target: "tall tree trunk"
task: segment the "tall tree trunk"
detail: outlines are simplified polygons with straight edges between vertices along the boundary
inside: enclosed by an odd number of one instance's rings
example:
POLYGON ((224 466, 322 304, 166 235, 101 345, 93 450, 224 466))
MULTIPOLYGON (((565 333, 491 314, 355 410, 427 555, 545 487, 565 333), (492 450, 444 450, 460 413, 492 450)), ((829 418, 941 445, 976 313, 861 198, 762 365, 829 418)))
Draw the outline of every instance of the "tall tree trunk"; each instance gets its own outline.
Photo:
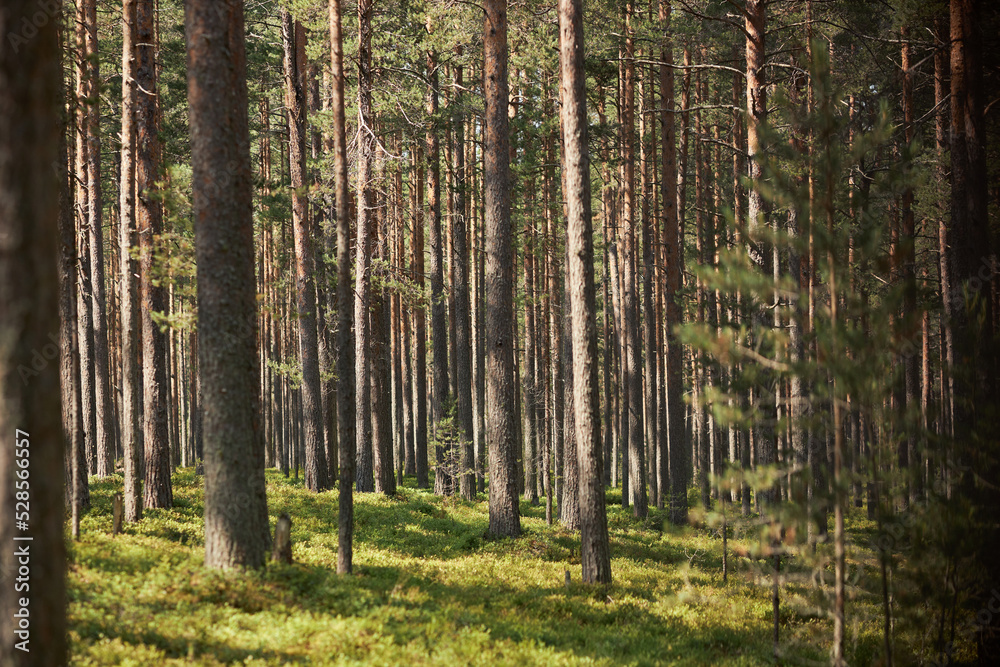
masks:
MULTIPOLYGON (((429 484, 428 473, 426 341, 426 308, 419 307, 414 310, 414 345, 415 385, 414 389, 415 417, 415 465, 418 488, 427 488, 429 484)), ((416 216, 414 220, 413 242, 412 246, 413 270, 417 287, 423 294, 425 289, 424 254, 425 249, 423 207, 424 183, 424 167, 422 147, 418 145, 414 149, 415 169, 415 177, 413 185, 416 191, 416 216)))
MULTIPOLYGON (((452 483, 444 464, 446 454, 439 425, 444 416, 443 412, 449 393, 447 330, 447 304, 444 292, 444 239, 441 223, 440 151, 437 126, 438 100, 438 65, 436 52, 430 49, 426 55, 429 85, 427 93, 426 110, 430 119, 426 134, 427 168, 427 190, 430 257, 431 308, 431 332, 433 348, 432 373, 432 409, 436 444, 436 462, 434 490, 439 495, 448 493, 452 483)), ((427 25, 428 34, 432 32, 431 20, 428 16, 427 25)))
POLYGON ((622 153, 624 170, 623 187, 623 211, 621 233, 623 281, 622 302, 625 339, 625 355, 624 362, 629 380, 627 390, 629 394, 628 427, 629 480, 634 516, 644 519, 648 511, 648 502, 646 484, 642 404, 643 396, 640 365, 641 350, 638 322, 638 299, 635 270, 635 234, 634 171, 632 155, 634 147, 635 45, 632 25, 633 5, 630 0, 626 4, 626 29, 622 123, 622 153))
POLYGON ((98 477, 105 477, 113 473, 114 453, 114 405, 110 389, 107 325, 105 309, 106 297, 104 279, 101 179, 101 164, 99 71, 96 0, 85 0, 83 4, 85 31, 86 106, 87 178, 87 225, 90 277, 89 307, 93 341, 94 441, 98 477))
POLYGON ((342 24, 341 0, 329 0, 331 44, 332 91, 334 174, 337 228, 337 264, 338 270, 337 293, 337 351, 339 447, 339 508, 338 575, 352 572, 353 546, 353 488, 356 447, 355 430, 355 399, 353 321, 353 286, 350 257, 351 226, 347 156, 342 24))
MULTIPOLYGON (((455 166, 454 215, 452 219, 453 271, 452 289, 455 305, 455 331, 454 346, 456 359, 455 376, 460 443, 460 492, 464 499, 472 500, 475 496, 475 462, 473 444, 472 361, 472 348, 469 287, 469 263, 466 221, 466 184, 464 122, 462 91, 464 87, 462 61, 455 61, 454 72, 456 98, 453 102, 453 124, 455 136, 454 161, 455 166)), ((461 47, 457 47, 456 57, 461 58, 461 47)))
POLYGON ((0 537, 5 545, 0 560, 5 581, 0 594, 0 613, 5 620, 0 631, 0 665, 53 667, 67 664, 63 468, 65 436, 60 408, 60 368, 54 362, 38 369, 33 362, 41 347, 47 360, 58 356, 56 332, 60 331, 57 253, 61 185, 58 181, 59 133, 63 126, 58 15, 37 26, 37 33, 27 39, 17 33, 38 14, 38 3, 23 0, 5 3, 0 25, 4 39, 0 47, 0 314, 0 432, 4 433, 0 450, 0 537), (26 497, 30 488, 30 515, 23 526, 16 503, 26 497), (31 594, 13 581, 26 573, 31 594), (30 633, 18 629, 18 618, 30 619, 30 633))
MULTIPOLYGON (((535 362, 537 333, 534 302, 535 298, 535 265, 536 239, 533 233, 534 223, 531 214, 525 214, 523 231, 524 253, 524 272, 525 370, 523 388, 524 400, 524 497, 532 506, 539 503, 537 484, 537 423, 535 362)), ((527 190, 532 196, 535 190, 535 183, 533 179, 528 182, 527 190)))
MULTIPOLYGON (((899 243, 901 278, 903 284, 902 333, 906 340, 911 342, 916 338, 922 317, 917 308, 917 297, 915 251, 915 233, 913 204, 914 196, 912 188, 907 186, 901 196, 901 223, 899 243)), ((904 138, 907 144, 912 144, 914 137, 913 64, 908 28, 902 27, 901 67, 903 71, 902 102, 904 117, 904 138)), ((906 502, 916 502, 920 494, 920 460, 915 450, 917 442, 909 428, 900 443, 899 462, 901 470, 907 475, 906 484, 908 488, 906 502)), ((902 361, 906 412, 915 412, 918 408, 920 354, 916 345, 912 344, 906 348, 902 361)))
MULTIPOLYGON (((379 157, 376 178, 363 181, 362 199, 366 198, 365 190, 372 189, 371 200, 374 204, 369 213, 371 219, 367 224, 372 245, 376 249, 377 269, 373 266, 369 270, 370 276, 377 276, 379 285, 370 287, 370 306, 368 314, 371 334, 371 370, 370 374, 371 402, 373 473, 376 491, 390 496, 396 493, 396 485, 394 473, 391 422, 390 316, 390 296, 385 286, 388 277, 384 270, 389 261, 389 236, 385 202, 375 196, 375 182, 384 183, 384 159, 379 157)), ((370 101, 358 106, 363 109, 368 127, 375 131, 370 101)), ((370 72, 370 55, 362 48, 362 58, 366 60, 370 72)), ((370 4, 367 9, 368 17, 361 20, 370 22, 371 10, 370 4)), ((361 221, 365 216, 359 214, 359 230, 361 221)), ((370 148, 375 149, 374 137, 370 148)), ((367 93, 370 100, 370 86, 367 93)))
POLYGON ((355 339, 355 373, 357 402, 356 413, 357 462, 356 483, 358 492, 374 492, 374 459, 372 435, 372 405, 371 388, 372 354, 370 313, 371 305, 371 243, 374 230, 374 189, 372 184, 375 147, 371 100, 371 24, 373 0, 358 0, 359 31, 358 110, 359 135, 358 146, 358 193, 355 274, 356 279, 354 309, 355 339))
POLYGON ((135 242, 135 123, 136 89, 135 85, 136 27, 136 0, 124 0, 123 7, 122 103, 120 201, 120 280, 121 284, 122 436, 124 455, 124 505, 125 521, 139 522, 142 512, 141 479, 141 450, 139 444, 139 384, 138 339, 136 325, 139 315, 134 276, 138 265, 131 257, 131 249, 135 242))
POLYGON ((484 165, 486 318, 485 325, 487 355, 486 376, 489 464, 489 533, 498 536, 518 537, 521 531, 518 501, 515 457, 514 370, 514 353, 512 335, 513 310, 512 299, 513 278, 511 238, 507 63, 507 0, 488 0, 485 4, 484 39, 485 136, 484 165))
POLYGON ((306 133, 306 104, 305 89, 306 65, 305 51, 306 33, 300 22, 294 21, 287 10, 282 10, 282 32, 284 51, 285 96, 289 134, 289 163, 292 192, 292 220, 295 261, 296 309, 302 381, 301 385, 305 455, 305 485, 307 489, 318 492, 329 488, 328 469, 325 452, 318 350, 317 317, 317 297, 313 243, 309 218, 305 163, 306 133))
POLYGON ((167 432, 168 421, 166 336, 152 318, 153 312, 164 312, 166 308, 165 287, 152 283, 154 237, 162 232, 162 205, 155 190, 160 168, 159 120, 157 74, 155 59, 156 45, 155 24, 155 0, 137 0, 136 23, 137 65, 135 83, 138 91, 136 126, 136 219, 140 251, 140 314, 142 334, 143 410, 143 446, 145 458, 145 473, 143 491, 145 508, 168 508, 172 506, 170 454, 167 432))
POLYGON ((185 7, 185 31, 188 48, 188 96, 190 111, 193 198, 198 286, 198 327, 203 339, 199 349, 199 370, 204 388, 205 494, 205 561, 208 568, 263 567, 268 540, 268 528, 261 424, 259 367, 256 362, 257 329, 254 248, 243 4, 237 0, 191 0, 185 7))
POLYGON ((669 502, 671 522, 680 525, 687 523, 686 471, 690 447, 686 441, 685 418, 683 402, 683 365, 682 348, 675 331, 682 321, 682 310, 679 302, 682 285, 682 238, 678 202, 683 195, 678 192, 678 174, 675 162, 674 95, 670 18, 671 8, 669 1, 663 0, 659 7, 659 18, 664 36, 661 51, 660 85, 663 102, 661 109, 661 122, 663 126, 663 139, 661 188, 663 200, 662 217, 665 258, 665 321, 667 346, 665 372, 668 431, 666 439, 669 454, 661 459, 661 478, 670 482, 669 502))
POLYGON ((567 289, 572 320, 572 399, 579 481, 579 519, 581 534, 582 580, 588 583, 611 584, 610 554, 603 481, 597 369, 597 345, 593 234, 591 216, 590 175, 585 87, 583 17, 582 0, 561 0, 559 6, 561 84, 563 88, 561 111, 567 210, 567 289))
POLYGON ((88 143, 87 138, 91 81, 87 65, 87 20, 86 7, 82 2, 77 5, 75 38, 76 46, 76 84, 75 127, 76 140, 75 163, 76 203, 75 201, 77 276, 77 335, 80 360, 79 368, 80 378, 81 415, 85 450, 85 468, 88 474, 96 474, 96 412, 95 407, 93 335, 91 297, 91 279, 88 225, 88 143))

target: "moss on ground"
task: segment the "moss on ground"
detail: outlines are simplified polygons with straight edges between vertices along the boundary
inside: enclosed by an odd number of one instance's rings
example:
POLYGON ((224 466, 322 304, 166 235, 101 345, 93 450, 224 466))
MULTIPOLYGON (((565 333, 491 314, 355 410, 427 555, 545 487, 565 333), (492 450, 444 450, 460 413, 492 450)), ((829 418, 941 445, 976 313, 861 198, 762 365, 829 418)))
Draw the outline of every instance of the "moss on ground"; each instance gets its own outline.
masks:
MULTIPOLYGON (((579 537, 559 527, 544 525, 544 508, 522 503, 524 538, 488 541, 486 496, 474 502, 440 498, 406 484, 393 499, 373 494, 356 494, 355 576, 336 576, 337 492, 310 494, 298 481, 267 471, 270 525, 285 511, 292 517, 293 565, 270 564, 261 572, 216 572, 203 568, 203 489, 192 469, 174 474, 175 508, 147 511, 141 524, 127 526, 125 534, 111 537, 111 499, 122 483, 118 477, 92 483, 93 508, 82 520, 82 539, 71 546, 69 584, 72 658, 75 665, 282 665, 286 664, 471 665, 750 665, 773 664, 770 572, 763 562, 731 555, 729 583, 723 585, 719 529, 669 526, 660 510, 641 523, 621 508, 619 491, 608 494, 614 585, 608 590, 580 583, 579 537)), ((829 567, 791 563, 782 587, 781 649, 787 664, 826 662, 832 632, 827 600, 832 577, 829 567)), ((851 664, 871 664, 881 656, 881 631, 876 562, 870 550, 851 548, 855 586, 849 587, 848 656, 851 664)), ((730 545, 745 554, 755 539, 749 524, 731 521, 730 545)), ((850 526, 860 534, 872 528, 856 513, 850 526)))

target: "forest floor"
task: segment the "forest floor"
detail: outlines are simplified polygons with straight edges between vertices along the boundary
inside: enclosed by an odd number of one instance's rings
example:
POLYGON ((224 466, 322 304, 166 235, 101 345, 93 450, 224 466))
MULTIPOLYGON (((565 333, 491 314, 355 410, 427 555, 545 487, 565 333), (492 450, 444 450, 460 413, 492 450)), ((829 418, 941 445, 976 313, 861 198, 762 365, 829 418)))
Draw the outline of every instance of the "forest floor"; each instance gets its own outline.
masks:
MULTIPOLYGON (((749 558, 758 530, 749 520, 730 521, 730 554, 728 583, 723 584, 721 532, 716 526, 671 527, 660 510, 640 522, 620 506, 620 490, 608 492, 613 584, 608 590, 580 582, 579 538, 568 530, 544 524, 544 507, 521 502, 523 538, 487 541, 488 511, 484 495, 475 502, 441 497, 407 486, 395 497, 356 493, 354 577, 336 575, 337 491, 309 494, 300 481, 267 471, 270 526, 285 511, 292 517, 293 565, 270 564, 261 572, 219 572, 204 569, 202 480, 189 468, 174 474, 174 509, 146 511, 143 521, 115 537, 110 534, 112 495, 121 489, 121 476, 92 481, 92 509, 82 518, 82 539, 71 546, 68 590, 73 665, 134 665, 221 664, 538 665, 774 664, 771 563, 749 558)), ((818 563, 786 562, 781 575, 780 650, 784 664, 826 664, 832 633, 829 611, 833 577, 828 545, 820 545, 818 563)), ((879 569, 869 544, 874 526, 852 507, 850 527, 847 647, 849 664, 867 665, 880 660, 882 645, 879 569)), ((897 656, 905 656, 907 638, 897 637, 897 656)))

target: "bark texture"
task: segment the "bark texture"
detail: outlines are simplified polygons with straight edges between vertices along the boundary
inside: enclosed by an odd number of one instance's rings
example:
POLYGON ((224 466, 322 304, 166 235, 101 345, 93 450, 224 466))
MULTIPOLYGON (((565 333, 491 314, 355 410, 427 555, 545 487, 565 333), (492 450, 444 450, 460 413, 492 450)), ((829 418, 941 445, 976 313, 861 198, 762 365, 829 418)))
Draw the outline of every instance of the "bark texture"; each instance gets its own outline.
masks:
POLYGON ((258 568, 264 565, 268 539, 263 442, 261 435, 260 379, 257 358, 256 286, 248 119, 243 3, 236 0, 188 0, 185 12, 185 31, 188 47, 188 93, 192 156, 192 186, 197 268, 198 329, 201 335, 198 366, 203 392, 203 442, 205 458, 205 561, 207 567, 224 568, 241 567, 258 568))
POLYGON ((512 302, 513 266, 511 235, 507 60, 507 0, 488 0, 485 4, 484 39, 485 138, 484 159, 485 287, 486 384, 487 440, 489 464, 489 532, 495 536, 518 537, 521 532, 517 488, 514 393, 513 306, 512 302))

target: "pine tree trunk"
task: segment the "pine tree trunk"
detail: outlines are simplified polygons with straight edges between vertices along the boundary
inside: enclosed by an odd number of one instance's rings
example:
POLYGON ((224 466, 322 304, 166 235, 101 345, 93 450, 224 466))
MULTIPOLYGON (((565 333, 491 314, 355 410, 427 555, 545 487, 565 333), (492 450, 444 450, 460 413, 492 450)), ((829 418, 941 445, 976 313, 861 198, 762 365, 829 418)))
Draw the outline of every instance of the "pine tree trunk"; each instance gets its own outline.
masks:
POLYGON ((670 521, 679 525, 687 523, 686 471, 689 446, 686 441, 684 420, 682 348, 675 334, 676 327, 682 323, 682 313, 679 301, 682 284, 682 240, 679 202, 684 193, 678 189, 678 174, 675 162, 674 101, 674 85, 671 62, 672 53, 670 19, 671 8, 669 1, 661 1, 659 9, 659 17, 665 38, 661 48, 660 88, 663 99, 661 121, 664 127, 663 140, 661 188, 663 200, 663 243, 665 255, 665 309, 666 345, 665 376, 668 429, 666 444, 669 453, 661 459, 661 478, 670 482, 669 498, 670 521))
POLYGON ((140 251, 140 313, 142 336, 143 408, 143 446, 145 458, 145 473, 143 491, 145 508, 168 508, 172 506, 171 468, 168 435, 168 390, 166 344, 166 336, 152 318, 153 311, 163 312, 166 308, 165 287, 153 284, 153 255, 154 237, 162 232, 162 206, 155 191, 160 169, 159 118, 155 56, 156 38, 154 31, 155 0, 137 0, 136 26, 137 64, 135 81, 138 90, 136 127, 136 218, 140 251))
POLYGON ((342 23, 341 0, 329 0, 331 46, 332 91, 334 172, 337 226, 337 264, 338 268, 337 299, 338 332, 337 349, 339 448, 339 532, 337 574, 347 574, 352 571, 353 551, 353 489, 356 446, 355 431, 356 425, 355 414, 354 343, 352 335, 353 311, 353 287, 350 257, 351 228, 347 156, 342 23))
MULTIPOLYGON (((454 79, 457 98, 453 102, 456 111, 452 118, 455 136, 454 162, 455 166, 454 215, 452 219, 453 271, 453 289, 455 308, 455 335, 453 344, 456 359, 455 370, 455 381, 460 442, 460 492, 464 499, 472 500, 475 495, 475 455, 473 446, 472 355, 469 285, 469 263, 466 221, 465 149, 463 107, 461 92, 463 88, 463 69, 459 60, 454 66, 454 79)), ((457 57, 461 57, 461 47, 458 47, 457 57)))
POLYGON ((582 2, 578 0, 561 0, 559 7, 560 31, 560 77, 563 90, 561 112, 564 151, 565 197, 567 204, 567 291, 571 314, 572 384, 571 404, 573 409, 579 482, 579 521, 581 533, 582 581, 589 583, 611 584, 611 574, 606 510, 604 497, 598 389, 596 311, 593 235, 591 217, 590 174, 585 86, 583 22, 582 2))
POLYGON ((635 236, 634 170, 632 156, 634 149, 635 48, 632 24, 633 4, 630 0, 626 5, 626 29, 622 123, 622 152, 624 172, 623 185, 623 216, 620 234, 622 249, 622 302, 625 350, 624 363, 628 377, 628 474, 634 516, 644 519, 648 512, 643 435, 641 356, 638 321, 638 289, 635 272, 636 247, 635 236))
POLYGON ((243 5, 236 0, 190 0, 185 9, 185 31, 188 47, 188 97, 190 110, 193 197, 198 289, 198 329, 202 336, 198 368, 204 386, 205 498, 205 561, 208 568, 263 567, 268 541, 268 530, 261 424, 259 366, 255 363, 257 335, 254 234, 253 227, 243 5))
POLYGON ((513 257, 511 243, 510 192, 507 61, 507 0, 488 0, 485 4, 484 39, 485 136, 484 167, 486 316, 485 321, 486 347, 486 389, 488 424, 489 472, 489 533, 498 536, 518 537, 521 532, 518 502, 515 458, 514 369, 514 353, 512 337, 513 308, 512 299, 513 277, 513 257))
POLYGON ((135 243, 135 202, 134 195, 135 173, 135 107, 136 103, 135 72, 135 48, 136 0, 127 0, 123 3, 122 112, 122 143, 120 189, 120 234, 121 260, 120 271, 122 358, 122 442, 124 453, 124 493, 125 521, 138 522, 142 515, 141 470, 139 439, 139 384, 138 339, 136 325, 139 316, 134 277, 137 271, 136 263, 131 257, 131 249, 135 243))
MULTIPOLYGON (((414 387, 415 419, 415 466, 418 488, 429 488, 428 471, 427 408, 426 317, 425 308, 421 306, 414 310, 414 355, 415 377, 414 387)), ((414 223, 413 243, 412 247, 413 269, 417 287, 421 294, 425 293, 424 251, 425 253, 423 207, 424 185, 424 163, 421 145, 417 145, 414 150, 416 175, 413 186, 416 191, 416 215, 414 223)))
MULTIPOLYGON (((431 332, 433 347, 432 372, 432 410, 436 447, 435 456, 437 463, 434 486, 435 494, 444 495, 452 485, 444 464, 446 453, 439 424, 444 416, 443 411, 449 392, 447 329, 447 302, 444 293, 444 239, 441 222, 440 152, 436 116, 438 112, 438 71, 437 54, 432 50, 427 52, 428 86, 426 108, 430 121, 426 134, 428 220, 430 255, 431 309, 431 332)), ((427 30, 432 33, 431 21, 428 17, 427 30)))
MULTIPOLYGON (((380 195, 375 194, 375 184, 384 182, 384 160, 379 157, 375 177, 365 181, 372 190, 371 200, 374 205, 370 210, 371 219, 368 223, 370 243, 376 254, 377 269, 373 263, 368 272, 373 278, 377 276, 378 285, 370 287, 370 306, 368 310, 371 341, 370 349, 371 363, 369 380, 371 395, 371 421, 374 491, 392 496, 396 491, 392 450, 391 413, 391 393, 389 312, 390 300, 385 286, 388 276, 383 272, 389 260, 388 251, 388 227, 385 213, 386 207, 380 195)), ((369 125, 374 132, 373 117, 366 114, 369 125)), ((373 139, 371 146, 374 152, 375 145, 373 139)), ((359 229, 360 223, 364 216, 359 216, 359 229)))
POLYGON ((3 14, 4 39, 0 52, 0 281, 0 430, 4 434, 0 448, 0 510, 0 537, 5 545, 0 560, 5 582, 0 593, 0 612, 5 620, 0 631, 0 665, 53 667, 67 664, 63 468, 65 434, 60 409, 60 366, 52 362, 39 369, 34 360, 39 354, 52 361, 58 355, 60 303, 68 306, 68 298, 58 285, 57 243, 68 241, 68 221, 63 221, 60 238, 60 195, 65 183, 58 180, 59 138, 62 125, 61 69, 57 16, 41 25, 31 38, 16 42, 21 25, 29 25, 38 9, 36 2, 5 2, 3 14), (30 514, 27 527, 15 524, 16 512, 26 487, 30 492, 30 514), (30 556, 30 594, 15 590, 14 578, 25 572, 24 553, 30 556), (30 637, 16 635, 18 614, 30 617, 30 637))
POLYGON ((318 492, 329 488, 328 469, 325 453, 317 326, 317 297, 313 241, 309 219, 305 163, 306 133, 305 61, 306 33, 300 22, 294 21, 287 11, 282 11, 282 31, 284 50, 284 73, 289 135, 289 163, 292 192, 292 221, 295 261, 296 311, 302 379, 301 385, 305 458, 305 484, 307 489, 318 492))

